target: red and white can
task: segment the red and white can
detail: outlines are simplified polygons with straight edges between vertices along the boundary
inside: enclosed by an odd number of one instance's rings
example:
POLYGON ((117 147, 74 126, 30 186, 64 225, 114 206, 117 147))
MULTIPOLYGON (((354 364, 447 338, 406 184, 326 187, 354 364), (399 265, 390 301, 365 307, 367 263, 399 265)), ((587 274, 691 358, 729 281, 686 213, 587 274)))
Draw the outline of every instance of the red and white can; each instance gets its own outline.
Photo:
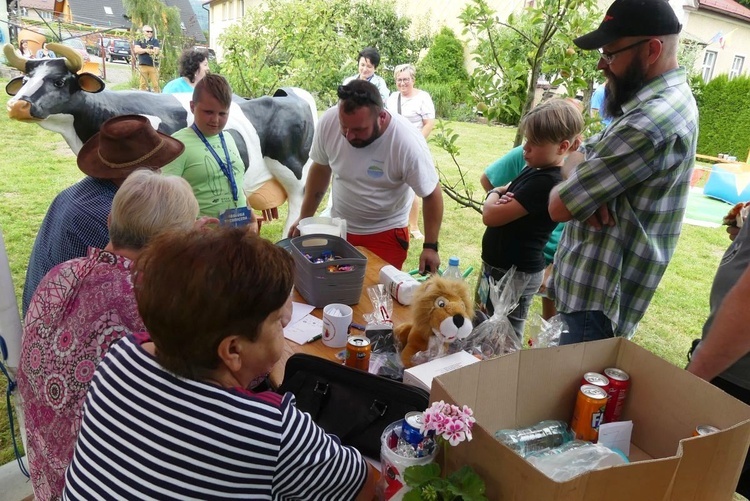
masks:
POLYGON ((583 376, 581 381, 581 385, 591 384, 602 388, 606 391, 610 383, 608 378, 600 373, 594 372, 586 372, 583 376))
POLYGON ((624 371, 617 368, 608 368, 604 370, 604 374, 609 380, 609 385, 607 389, 609 396, 604 416, 604 423, 619 422, 623 407, 630 385, 630 376, 624 371))

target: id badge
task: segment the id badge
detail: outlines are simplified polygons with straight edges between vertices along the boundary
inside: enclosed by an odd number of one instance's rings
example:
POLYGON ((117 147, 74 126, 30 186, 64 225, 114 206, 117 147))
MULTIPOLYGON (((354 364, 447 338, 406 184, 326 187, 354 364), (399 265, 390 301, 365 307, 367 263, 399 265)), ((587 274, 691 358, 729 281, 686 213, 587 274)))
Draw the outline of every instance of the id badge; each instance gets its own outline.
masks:
POLYGON ((242 227, 251 223, 252 219, 250 210, 246 207, 241 207, 239 208, 229 208, 219 214, 219 220, 221 225, 236 227, 242 227))

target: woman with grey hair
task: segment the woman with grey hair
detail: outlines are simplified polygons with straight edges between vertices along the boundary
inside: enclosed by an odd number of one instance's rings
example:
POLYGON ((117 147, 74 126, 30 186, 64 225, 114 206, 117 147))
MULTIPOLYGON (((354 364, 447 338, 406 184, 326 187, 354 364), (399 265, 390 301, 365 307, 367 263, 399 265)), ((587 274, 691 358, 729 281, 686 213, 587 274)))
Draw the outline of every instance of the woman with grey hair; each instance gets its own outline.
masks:
POLYGON ((40 283, 33 296, 25 320, 18 380, 26 422, 28 441, 27 451, 34 494, 37 500, 59 499, 63 491, 65 470, 71 460, 82 416, 82 404, 95 369, 113 342, 128 334, 145 330, 135 300, 131 267, 143 249, 157 234, 168 230, 187 231, 195 225, 199 208, 190 186, 183 178, 163 176, 157 171, 141 169, 130 174, 115 194, 108 222, 110 241, 104 249, 90 248, 87 256, 64 262, 51 270, 40 283))
MULTIPOLYGON (((419 130, 426 140, 433 128, 435 121, 435 108, 431 96, 427 92, 414 87, 416 72, 415 68, 410 64, 397 65, 394 71, 394 77, 398 90, 390 95, 386 103, 386 108, 393 114, 402 115, 419 130)), ((420 198, 415 196, 412 205, 409 216, 409 230, 413 239, 424 239, 419 227, 420 198)))

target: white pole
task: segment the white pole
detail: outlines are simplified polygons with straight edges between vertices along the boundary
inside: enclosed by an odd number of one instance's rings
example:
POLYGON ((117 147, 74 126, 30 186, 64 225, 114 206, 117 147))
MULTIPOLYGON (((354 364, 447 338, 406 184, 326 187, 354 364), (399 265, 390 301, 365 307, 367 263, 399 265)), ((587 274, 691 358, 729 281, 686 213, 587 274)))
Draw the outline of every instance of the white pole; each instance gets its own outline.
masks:
POLYGON ((0 334, 4 339, 8 349, 8 356, 4 363, 10 371, 14 377, 20 361, 22 330, 21 321, 14 289, 4 239, 0 228, 0 334))
MULTIPOLYGON (((22 333, 21 321, 4 240, 1 228, 0 231, 0 335, 4 340, 8 350, 8 355, 4 362, 11 378, 15 379, 20 360, 22 333)), ((19 394, 17 390, 13 394, 15 402, 16 414, 24 447, 26 447, 26 434, 24 418, 19 394)))

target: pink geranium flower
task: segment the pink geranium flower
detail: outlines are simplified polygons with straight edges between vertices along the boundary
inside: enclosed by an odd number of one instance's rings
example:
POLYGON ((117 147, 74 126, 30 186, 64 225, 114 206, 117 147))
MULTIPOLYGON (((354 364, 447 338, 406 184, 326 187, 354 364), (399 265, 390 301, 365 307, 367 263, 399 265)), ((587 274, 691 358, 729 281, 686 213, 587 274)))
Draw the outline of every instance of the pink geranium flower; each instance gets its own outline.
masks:
POLYGON ((441 400, 433 403, 424 413, 423 425, 421 431, 425 435, 432 431, 439 437, 454 446, 465 440, 469 441, 472 440, 471 428, 476 421, 473 415, 473 411, 467 406, 459 407, 452 404, 448 404, 441 400))

